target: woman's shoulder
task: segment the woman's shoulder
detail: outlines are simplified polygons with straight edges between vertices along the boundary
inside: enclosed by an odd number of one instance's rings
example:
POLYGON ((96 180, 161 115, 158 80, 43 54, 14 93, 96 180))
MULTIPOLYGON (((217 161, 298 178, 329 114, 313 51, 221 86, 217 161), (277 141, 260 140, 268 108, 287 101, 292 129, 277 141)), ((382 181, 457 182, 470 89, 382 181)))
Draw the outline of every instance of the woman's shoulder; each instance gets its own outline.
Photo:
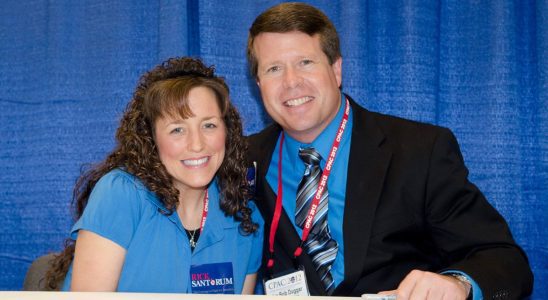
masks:
POLYGON ((108 172, 100 178, 95 187, 107 186, 110 188, 129 189, 133 189, 137 190, 148 191, 148 190, 143 184, 140 179, 124 170, 120 168, 116 168, 108 172))
POLYGON ((119 168, 117 168, 110 171, 101 177, 95 185, 90 196, 90 200, 99 199, 102 201, 108 201, 105 199, 111 199, 116 202, 123 201, 130 201, 135 203, 135 199, 142 199, 142 200, 155 197, 153 193, 148 190, 141 181, 140 179, 124 170, 119 168))
POLYGON ((116 168, 103 175, 96 185, 94 189, 105 189, 116 195, 121 199, 132 198, 128 200, 135 201, 132 199, 136 198, 140 199, 142 203, 147 203, 143 205, 152 205, 156 208, 166 210, 165 206, 154 192, 147 188, 143 182, 136 176, 121 168, 116 168))

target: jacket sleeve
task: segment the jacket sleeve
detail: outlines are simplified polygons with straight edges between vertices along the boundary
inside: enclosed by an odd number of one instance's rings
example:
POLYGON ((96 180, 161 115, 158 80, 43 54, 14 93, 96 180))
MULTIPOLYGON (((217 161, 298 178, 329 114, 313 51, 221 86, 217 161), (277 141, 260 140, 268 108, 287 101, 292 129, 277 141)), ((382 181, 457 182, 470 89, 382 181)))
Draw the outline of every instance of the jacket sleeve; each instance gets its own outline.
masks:
POLYGON ((533 278, 525 253, 515 242, 505 220, 489 203, 477 187, 468 180, 468 171, 464 164, 463 158, 455 137, 448 129, 441 129, 433 144, 429 164, 426 191, 426 217, 434 242, 439 250, 441 256, 447 258, 448 266, 445 270, 457 270, 466 273, 478 283, 483 293, 484 299, 518 299, 531 294, 533 278))

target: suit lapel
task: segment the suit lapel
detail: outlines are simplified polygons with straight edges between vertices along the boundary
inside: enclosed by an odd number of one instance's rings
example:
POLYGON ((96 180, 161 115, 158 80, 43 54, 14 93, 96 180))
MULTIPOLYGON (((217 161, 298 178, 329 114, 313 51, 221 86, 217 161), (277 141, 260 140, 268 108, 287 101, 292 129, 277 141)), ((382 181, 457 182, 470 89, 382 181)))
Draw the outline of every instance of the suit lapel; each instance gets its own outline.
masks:
MULTIPOLYGON (((392 152, 381 145, 385 138, 381 130, 375 122, 374 115, 365 110, 358 105, 349 97, 353 112, 353 125, 351 145, 348 167, 346 195, 343 224, 345 267, 345 280, 336 288, 335 295, 342 295, 349 294, 360 276, 364 266, 376 208, 378 203, 387 169, 391 158, 392 152)), ((273 213, 275 209, 276 195, 266 180, 266 175, 280 131, 279 126, 275 126, 268 132, 263 140, 262 150, 260 154, 257 180, 265 194, 262 197, 266 211, 269 215, 264 217, 267 224, 264 237, 268 238, 273 213)), ((283 209, 276 237, 282 249, 276 249, 276 251, 283 250, 288 257, 293 257, 293 252, 300 243, 300 239, 284 209, 283 209)), ((325 295, 321 281, 314 269, 311 258, 304 252, 299 258, 299 263, 312 272, 306 272, 307 279, 310 290, 313 294, 325 295)))
MULTIPOLYGON (((266 179, 267 172, 270 165, 272 156, 281 130, 279 126, 275 126, 274 128, 269 128, 269 131, 263 140, 264 143, 261 148, 262 149, 258 164, 258 170, 257 183, 261 185, 261 189, 264 193, 261 198, 266 209, 265 211, 267 215, 263 216, 267 224, 265 233, 265 237, 268 239, 270 227, 275 209, 276 199, 276 193, 271 187, 266 179)), ((276 238, 280 243, 284 251, 291 255, 300 242, 300 238, 283 208, 279 223, 276 238)))
POLYGON ((343 225, 345 268, 345 279, 338 287, 335 293, 344 295, 351 292, 356 282, 361 276, 365 262, 375 213, 392 153, 391 151, 382 147, 382 143, 385 137, 381 130, 375 122, 374 115, 360 107, 352 100, 353 118, 354 118, 349 162, 343 225))
MULTIPOLYGON (((261 184, 261 189, 264 193, 261 198, 267 215, 263 215, 266 224, 264 233, 267 240, 270 232, 270 226, 272 222, 273 212, 275 211, 276 195, 275 191, 271 188, 266 179, 266 175, 281 130, 278 125, 273 128, 269 128, 264 138, 261 152, 258 163, 258 169, 257 184, 261 184)), ((278 247, 275 250, 275 256, 293 258, 293 253, 299 245, 302 238, 298 235, 285 210, 282 211, 277 231, 276 238, 278 247), (283 251, 283 254, 278 251, 283 251)), ((317 273, 313 271, 315 268, 311 259, 305 251, 298 259, 299 264, 305 267, 308 286, 311 294, 325 295, 322 283, 317 273)), ((276 260, 276 265, 283 262, 276 260)), ((263 251, 268 252, 268 248, 263 251)), ((284 263, 291 263, 287 261, 284 263)), ((268 241, 266 246, 268 247, 268 241)))

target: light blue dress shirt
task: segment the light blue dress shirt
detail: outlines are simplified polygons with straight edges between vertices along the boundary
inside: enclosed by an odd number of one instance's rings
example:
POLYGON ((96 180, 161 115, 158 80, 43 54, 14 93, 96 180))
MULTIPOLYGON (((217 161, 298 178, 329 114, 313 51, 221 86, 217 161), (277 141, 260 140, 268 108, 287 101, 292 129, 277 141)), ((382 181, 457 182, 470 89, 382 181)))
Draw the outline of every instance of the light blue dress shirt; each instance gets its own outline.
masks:
MULTIPOLYGON (((297 189, 305 170, 305 165, 298 155, 299 148, 314 147, 323 158, 320 164, 323 170, 344 113, 345 99, 341 97, 341 104, 336 116, 321 134, 311 144, 304 144, 297 141, 286 134, 282 152, 283 180, 283 206, 298 233, 302 238, 302 229, 295 225, 295 213, 297 189)), ((327 183, 329 193, 328 212, 328 223, 333 239, 339 244, 338 252, 331 271, 336 286, 344 279, 344 248, 342 226, 345 203, 346 182, 352 127, 352 110, 350 110, 349 119, 333 164, 330 176, 327 183)), ((267 181, 273 190, 277 193, 278 173, 278 167, 279 141, 278 139, 266 177, 267 181)))
MULTIPOLYGON (((320 163, 323 170, 344 113, 345 100, 343 95, 341 105, 336 116, 322 133, 310 144, 302 144, 286 134, 284 142, 282 156, 284 173, 282 178, 283 184, 283 206, 298 234, 302 237, 302 229, 295 225, 296 194, 298 186, 304 173, 305 165, 298 156, 299 148, 314 147, 321 155, 323 159, 320 163)), ((346 176, 348 167, 353 119, 351 109, 350 111, 349 120, 341 141, 328 183, 329 198, 328 209, 328 223, 333 237, 339 245, 337 256, 332 268, 332 273, 336 286, 344 279, 344 243, 342 230, 346 187, 346 176)), ((277 190, 278 176, 278 157, 280 140, 278 139, 266 177, 267 181, 274 192, 277 190)), ((468 278, 472 286, 473 300, 483 300, 482 292, 477 283, 467 274, 457 271, 449 272, 461 274, 468 278)))

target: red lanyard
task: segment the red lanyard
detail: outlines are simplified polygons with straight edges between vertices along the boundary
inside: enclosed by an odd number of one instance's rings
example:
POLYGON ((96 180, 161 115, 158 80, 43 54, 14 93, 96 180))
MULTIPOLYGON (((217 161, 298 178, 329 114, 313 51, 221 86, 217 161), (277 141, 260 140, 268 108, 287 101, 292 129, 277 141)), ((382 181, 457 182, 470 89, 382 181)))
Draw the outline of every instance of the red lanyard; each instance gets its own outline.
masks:
POLYGON ((208 190, 206 189, 204 197, 204 205, 203 207, 202 218, 200 226, 200 235, 202 232, 207 218, 208 212, 208 200, 209 202, 208 194, 208 190))
MULTIPOLYGON (((294 256, 297 257, 301 255, 302 251, 302 246, 307 239, 310 232, 317 209, 323 193, 326 187, 333 163, 348 120, 350 107, 349 106, 349 102, 346 98, 344 114, 338 129, 337 134, 333 142, 332 146, 326 165, 319 183, 317 191, 313 199, 308 212, 306 220, 303 227, 301 242, 294 252, 294 256)), ((284 137, 284 132, 282 131, 280 139, 278 169, 278 190, 273 218, 271 225, 269 237, 269 246, 270 258, 267 265, 270 269, 274 264, 273 254, 274 256, 274 242, 276 233, 281 215, 282 209, 283 186, 282 185, 282 157, 284 137)))

